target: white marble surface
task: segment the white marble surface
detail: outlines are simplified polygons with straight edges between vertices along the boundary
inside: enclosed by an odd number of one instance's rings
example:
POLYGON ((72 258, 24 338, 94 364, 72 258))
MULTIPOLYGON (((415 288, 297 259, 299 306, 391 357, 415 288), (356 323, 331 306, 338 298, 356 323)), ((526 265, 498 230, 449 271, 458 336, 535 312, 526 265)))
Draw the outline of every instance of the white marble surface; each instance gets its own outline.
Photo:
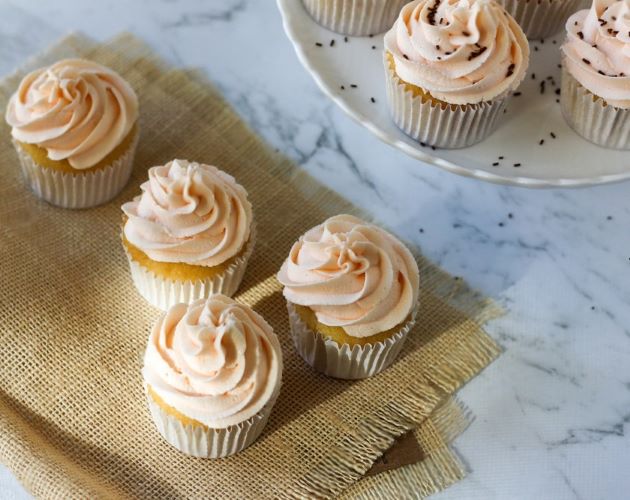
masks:
MULTIPOLYGON (((630 207, 630 183, 572 191, 534 191, 490 185, 458 177, 421 164, 377 141, 328 102, 299 64, 282 30, 279 14, 271 0, 120 0, 82 1, 0 0, 0 74, 7 74, 24 59, 71 30, 81 30, 101 40, 127 29, 142 37, 168 60, 178 65, 202 67, 240 113, 261 135, 330 187, 382 218, 403 236, 416 241, 433 261, 462 277, 509 309, 508 315, 487 325, 489 333, 505 347, 505 354, 459 393, 478 418, 455 445, 472 470, 467 478, 435 498, 513 499, 622 499, 630 497, 630 207)), ((0 498, 28 497, 7 470, 0 470, 0 498)))

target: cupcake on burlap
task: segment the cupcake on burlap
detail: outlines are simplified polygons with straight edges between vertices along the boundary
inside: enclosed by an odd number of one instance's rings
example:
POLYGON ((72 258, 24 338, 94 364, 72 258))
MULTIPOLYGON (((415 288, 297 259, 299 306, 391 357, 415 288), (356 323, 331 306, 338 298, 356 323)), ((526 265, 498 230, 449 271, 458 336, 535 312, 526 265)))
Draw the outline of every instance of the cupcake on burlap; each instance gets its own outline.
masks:
POLYGON ((364 36, 382 33, 391 27, 398 13, 407 0, 303 0, 303 4, 310 16, 319 24, 332 31, 342 34, 357 36, 364 36))
POLYGON ((337 215, 305 233, 293 246, 278 274, 278 279, 284 286, 283 294, 286 298, 292 335, 297 350, 307 363, 328 376, 347 379, 358 379, 372 376, 386 368, 395 360, 409 331, 414 323, 418 305, 419 275, 417 263, 410 251, 394 236, 377 226, 350 215, 337 215))
POLYGON ((263 430, 280 390, 282 374, 282 353, 278 339, 267 322, 250 308, 222 295, 213 295, 209 299, 197 301, 190 305, 177 304, 162 315, 152 329, 144 359, 143 376, 149 409, 159 432, 168 443, 184 453, 205 458, 218 458, 238 453, 255 441, 263 430))
POLYGON ((630 149, 630 0, 595 0, 590 8, 575 13, 567 22, 567 38, 562 47, 563 58, 562 71, 561 104, 562 113, 568 124, 582 137, 600 146, 615 149, 630 149))
POLYGON ((163 310, 178 302, 189 303, 217 292, 231 297, 239 287, 255 242, 252 208, 244 188, 231 176, 213 166, 175 159, 165 165, 149 168, 149 180, 141 185, 142 194, 122 206, 124 222, 122 240, 129 262, 133 281, 141 295, 151 304, 163 310))
POLYGON ((496 0, 518 22, 528 39, 532 40, 537 39, 543 39, 557 33, 561 30, 569 16, 587 4, 587 0, 496 0))
POLYGON ((122 77, 110 69, 91 61, 79 59, 67 59, 32 72, 23 78, 16 93, 10 99, 6 113, 6 121, 12 128, 12 136, 24 176, 31 189, 41 198, 52 204, 66 208, 86 208, 105 203, 117 195, 127 183, 133 167, 134 154, 138 139, 138 102, 135 92, 122 77))
POLYGON ((495 129, 509 94, 517 88, 523 79, 528 66, 529 48, 526 37, 514 19, 492 0, 416 0, 404 6, 392 29, 385 36, 384 61, 388 102, 393 120, 403 132, 423 144, 445 148, 461 148, 481 141, 495 129))

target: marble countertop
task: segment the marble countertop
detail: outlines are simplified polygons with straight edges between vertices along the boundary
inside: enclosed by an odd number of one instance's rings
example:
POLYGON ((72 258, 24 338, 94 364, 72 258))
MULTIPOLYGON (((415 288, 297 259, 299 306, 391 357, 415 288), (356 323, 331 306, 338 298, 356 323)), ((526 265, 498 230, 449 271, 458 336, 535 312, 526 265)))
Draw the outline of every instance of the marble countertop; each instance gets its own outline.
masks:
MULTIPOLYGON (((504 306, 509 314, 488 324, 486 329, 506 349, 504 354, 458 394, 476 415, 476 420, 454 445, 471 470, 467 478, 434 498, 513 499, 621 499, 630 496, 630 198, 630 183, 577 190, 536 191, 497 186, 455 176, 415 161, 377 140, 329 102, 300 65, 282 29, 280 16, 272 0, 124 0, 78 1, 0 0, 0 75, 6 74, 62 35, 78 29, 101 41, 126 29, 143 38, 167 60, 179 66, 202 67, 246 121, 267 140, 324 183, 379 217, 405 238, 415 241, 427 256, 453 274, 459 275, 504 306)), ((0 498, 29 498, 9 471, 0 467, 0 498)))

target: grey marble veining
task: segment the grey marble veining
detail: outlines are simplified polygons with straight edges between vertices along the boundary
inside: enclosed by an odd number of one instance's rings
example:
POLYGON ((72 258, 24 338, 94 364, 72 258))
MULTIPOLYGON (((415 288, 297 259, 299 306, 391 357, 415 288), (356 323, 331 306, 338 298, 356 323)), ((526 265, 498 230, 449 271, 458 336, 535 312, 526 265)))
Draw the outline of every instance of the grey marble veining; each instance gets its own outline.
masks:
MULTIPOLYGON (((557 190, 535 191, 497 186, 455 176, 420 163, 383 144, 344 115, 322 95, 300 64, 283 32, 279 15, 272 0, 103 0, 99 2, 15 0, 0 0, 0 74, 7 74, 28 57, 69 31, 80 30, 102 40, 126 29, 145 39, 167 60, 177 65, 201 67, 248 123, 269 142, 320 180, 394 228, 400 235, 416 242, 430 259, 500 302, 509 313, 487 325, 488 332, 506 348, 503 356, 461 391, 461 397, 477 416, 474 423, 455 445, 471 469, 470 475, 435 498, 514 499, 630 499, 630 193, 630 183, 570 191, 557 190)), ((27 497, 7 470, 0 471, 0 498, 27 497)))

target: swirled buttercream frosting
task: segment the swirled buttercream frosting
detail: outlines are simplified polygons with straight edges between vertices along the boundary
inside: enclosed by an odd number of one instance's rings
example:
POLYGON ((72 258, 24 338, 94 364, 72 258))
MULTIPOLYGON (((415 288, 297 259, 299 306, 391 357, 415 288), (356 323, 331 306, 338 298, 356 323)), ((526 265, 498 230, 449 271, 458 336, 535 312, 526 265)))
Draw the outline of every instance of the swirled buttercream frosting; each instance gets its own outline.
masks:
POLYGON ((266 321, 248 307, 222 295, 213 295, 208 299, 200 300, 189 305, 179 304, 172 307, 158 320, 151 333, 144 359, 143 375, 145 383, 167 404, 186 416, 212 428, 223 428, 240 423, 256 415, 264 406, 275 398, 281 384, 282 368, 282 353, 278 339, 266 321))
POLYGON ((121 207, 127 218, 124 228, 125 238, 154 261, 180 263, 203 266, 216 266, 238 254, 249 240, 252 221, 252 208, 244 188, 237 183, 233 177, 213 166, 176 159, 163 166, 152 167, 149 171, 149 179, 141 185, 142 194, 121 207))
POLYGON ((566 69, 578 82, 592 93, 602 98, 610 105, 625 109, 630 108, 630 0, 595 0, 590 9, 578 11, 569 18, 566 25, 567 38, 562 47, 566 69))
POLYGON ((123 78, 112 70, 94 62, 80 59, 67 59, 34 71, 24 77, 17 90, 10 99, 6 113, 6 121, 12 128, 12 137, 23 143, 35 145, 45 149, 49 158, 56 161, 67 160, 71 167, 78 170, 88 169, 102 160, 118 146, 131 131, 138 118, 138 102, 135 92, 123 78))
POLYGON ((404 81, 421 88, 435 98, 451 104, 472 104, 490 100, 504 95, 518 86, 524 77, 528 65, 529 49, 526 37, 514 19, 493 0, 416 0, 404 6, 393 27, 385 36, 385 49, 393 58, 397 75, 404 81))
POLYGON ((417 263, 410 251, 394 236, 377 226, 350 215, 339 215, 330 218, 320 225, 308 231, 293 246, 288 257, 278 273, 278 279, 284 286, 284 296, 290 302, 308 307, 314 311, 318 321, 325 325, 342 327, 349 336, 366 337, 383 332, 403 323, 415 308, 418 300, 419 274, 417 263))

